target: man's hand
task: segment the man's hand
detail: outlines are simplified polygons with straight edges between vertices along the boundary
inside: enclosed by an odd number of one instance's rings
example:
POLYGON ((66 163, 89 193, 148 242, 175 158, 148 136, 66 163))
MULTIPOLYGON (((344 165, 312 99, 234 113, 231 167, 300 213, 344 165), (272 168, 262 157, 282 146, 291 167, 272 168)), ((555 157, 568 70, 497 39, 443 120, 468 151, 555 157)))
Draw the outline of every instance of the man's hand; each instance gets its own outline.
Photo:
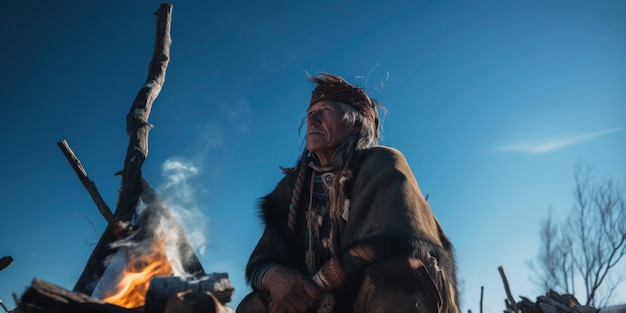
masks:
POLYGON ((270 313, 295 313, 308 312, 310 308, 320 300, 322 295, 321 291, 315 286, 311 279, 305 276, 301 273, 293 269, 281 266, 274 266, 267 271, 263 278, 263 285, 269 291, 271 299, 269 305, 270 313))

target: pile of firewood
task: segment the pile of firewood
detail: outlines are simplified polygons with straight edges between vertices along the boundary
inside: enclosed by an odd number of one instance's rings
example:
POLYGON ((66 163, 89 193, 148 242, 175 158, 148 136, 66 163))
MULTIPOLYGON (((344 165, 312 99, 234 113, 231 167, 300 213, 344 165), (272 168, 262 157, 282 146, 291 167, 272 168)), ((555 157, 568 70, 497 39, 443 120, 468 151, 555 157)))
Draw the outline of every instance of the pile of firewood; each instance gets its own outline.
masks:
POLYGON ((56 285, 37 279, 33 280, 32 284, 24 293, 18 303, 18 308, 8 312, 13 313, 144 313, 190 313, 194 312, 215 313, 234 313, 233 309, 226 304, 230 301, 234 290, 226 273, 212 273, 201 277, 190 278, 172 277, 157 277, 153 278, 147 293, 145 306, 130 309, 106 303, 100 300, 78 292, 70 291, 56 285))
POLYGON ((550 289, 545 296, 538 296, 536 302, 534 302, 529 299, 524 297, 520 297, 522 300, 512 305, 507 299, 505 313, 514 313, 518 312, 525 313, 595 313, 599 312, 599 309, 585 305, 581 305, 573 295, 567 294, 560 294, 550 289))
MULTIPOLYGON (((506 307, 503 313, 598 313, 600 310, 591 306, 581 305, 573 295, 567 294, 562 295, 552 290, 548 291, 545 296, 538 296, 536 302, 534 302, 525 297, 519 296, 522 300, 518 302, 514 301, 503 267, 499 265, 498 270, 502 279, 507 297, 505 301, 506 307)), ((481 293, 481 313, 482 311, 482 291, 481 293)))

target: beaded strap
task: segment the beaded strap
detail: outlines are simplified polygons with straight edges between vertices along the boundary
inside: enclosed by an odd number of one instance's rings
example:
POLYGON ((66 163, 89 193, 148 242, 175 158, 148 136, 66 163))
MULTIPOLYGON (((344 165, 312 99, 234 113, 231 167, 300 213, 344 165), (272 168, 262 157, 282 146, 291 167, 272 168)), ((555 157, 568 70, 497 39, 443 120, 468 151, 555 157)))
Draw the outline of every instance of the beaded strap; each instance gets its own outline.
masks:
POLYGON ((314 282, 322 292, 327 293, 331 292, 342 285, 346 278, 345 274, 339 265, 337 257, 333 257, 320 268, 320 269, 313 277, 314 282))

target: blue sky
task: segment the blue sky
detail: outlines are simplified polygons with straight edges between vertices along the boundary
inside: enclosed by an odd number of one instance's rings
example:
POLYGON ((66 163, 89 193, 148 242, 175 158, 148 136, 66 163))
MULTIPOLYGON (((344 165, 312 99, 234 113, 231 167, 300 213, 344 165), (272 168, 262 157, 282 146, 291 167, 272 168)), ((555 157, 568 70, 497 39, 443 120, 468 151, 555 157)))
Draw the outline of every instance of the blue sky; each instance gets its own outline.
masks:
MULTIPOLYGON (((298 130, 313 86, 305 76, 325 71, 337 74, 362 87, 389 109, 383 121, 383 144, 403 150, 425 195, 456 248, 464 309, 479 310, 480 287, 485 286, 484 312, 502 312, 506 295, 496 267, 503 265, 515 296, 538 297, 529 263, 538 254, 539 224, 551 208, 557 217, 565 215, 572 205, 575 166, 581 163, 594 165, 596 176, 626 180, 626 3, 621 1, 403 1, 318 2, 276 1, 266 6, 253 1, 236 2, 182 1, 173 3, 171 59, 163 89, 154 104, 150 118, 149 155, 143 167, 144 177, 183 212, 187 227, 206 272, 227 272, 235 289, 233 307, 249 290, 243 279, 244 265, 262 229, 255 210, 259 198, 269 192, 281 177, 279 166, 292 166, 303 147, 298 130)), ((106 223, 55 143, 66 138, 110 207, 114 208, 120 179, 112 174, 122 168, 128 142, 125 132, 125 116, 145 79, 153 48, 156 1, 23 1, 8 2, 0 12, 0 59, 4 60, 0 86, 0 137, 5 147, 0 157, 4 179, 0 180, 0 255, 12 255, 16 262, 0 273, 0 298, 12 309, 11 292, 21 294, 35 277, 72 289, 106 223)))

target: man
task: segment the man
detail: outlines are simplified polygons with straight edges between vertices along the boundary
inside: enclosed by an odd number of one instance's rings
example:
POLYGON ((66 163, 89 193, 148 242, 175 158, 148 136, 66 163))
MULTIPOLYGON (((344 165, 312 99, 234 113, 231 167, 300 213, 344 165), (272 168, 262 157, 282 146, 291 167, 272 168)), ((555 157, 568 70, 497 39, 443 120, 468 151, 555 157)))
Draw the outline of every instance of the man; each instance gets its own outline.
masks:
POLYGON ((458 313, 454 255, 451 244, 428 206, 403 155, 393 148, 378 146, 379 128, 378 108, 385 109, 363 91, 338 76, 324 73, 310 79, 316 84, 306 114, 306 147, 295 168, 284 170, 285 176, 270 194, 262 198, 260 211, 265 227, 263 234, 251 255, 246 268, 246 278, 253 290, 237 307, 237 313, 264 312, 419 312, 458 313))

